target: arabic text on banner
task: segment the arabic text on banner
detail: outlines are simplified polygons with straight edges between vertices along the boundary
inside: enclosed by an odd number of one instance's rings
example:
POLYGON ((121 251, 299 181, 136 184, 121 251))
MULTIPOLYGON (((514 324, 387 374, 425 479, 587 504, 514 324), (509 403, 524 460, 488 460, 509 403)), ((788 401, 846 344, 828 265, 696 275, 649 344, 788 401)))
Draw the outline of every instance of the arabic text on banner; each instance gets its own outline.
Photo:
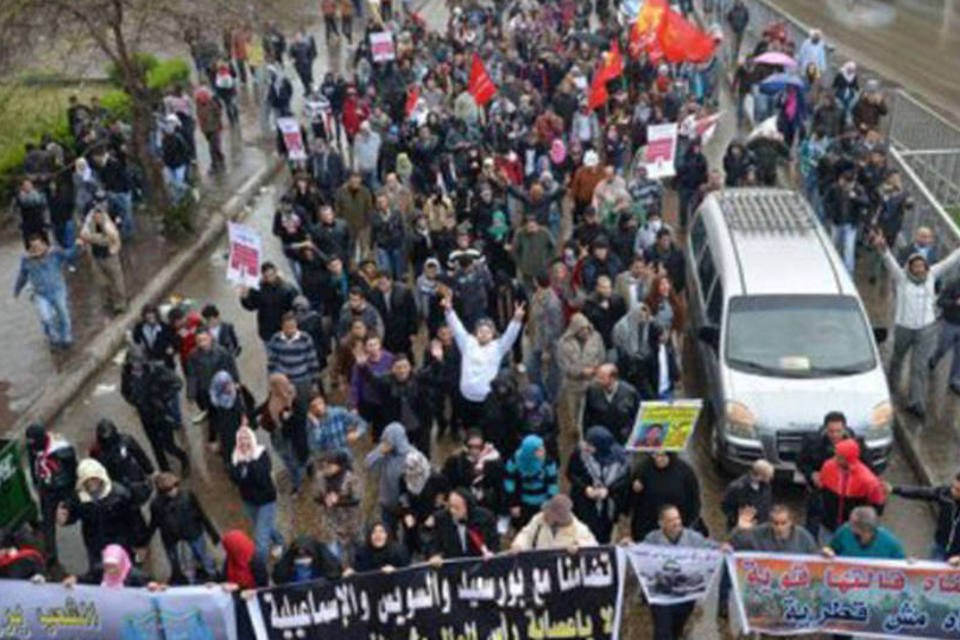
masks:
POLYGON ((423 565, 387 574, 376 572, 353 576, 336 585, 301 584, 262 590, 247 603, 258 640, 280 640, 284 638, 355 640, 402 638, 406 640, 450 638, 564 638, 589 640, 616 640, 618 636, 624 565, 615 547, 580 549, 575 555, 564 551, 541 551, 499 556, 489 560, 462 560, 447 562, 437 569, 423 565))
POLYGON ((669 401, 659 401, 643 402, 626 446, 629 450, 642 451, 681 451, 685 449, 695 427, 703 402, 697 399, 669 401))
POLYGON ((230 222, 228 226, 228 234, 229 252, 226 276, 228 280, 242 286, 253 288, 258 288, 259 284, 261 261, 263 253, 260 235, 252 228, 238 223, 230 222))
POLYGON ((866 560, 827 559, 816 556, 804 556, 745 553, 729 557, 727 561, 734 581, 738 612, 745 631, 781 635, 821 633, 894 638, 960 638, 960 570, 950 568, 945 563, 866 560))
POLYGON ((635 573, 648 603, 658 605, 668 605, 702 600, 709 592, 723 562, 723 553, 718 550, 643 544, 637 544, 622 549, 635 573))
POLYGON ((674 176, 678 134, 678 123, 667 123, 665 124, 651 125, 647 126, 647 143, 644 153, 643 161, 646 166, 649 178, 656 179, 674 176))
POLYGON ((113 589, 81 585, 68 589, 60 584, 37 585, 20 580, 0 580, 0 638, 24 640, 64 639, 77 640, 100 640, 106 638, 118 640, 154 640, 160 638, 181 638, 196 640, 236 640, 235 613, 232 597, 219 588, 193 587, 178 587, 157 593, 135 588, 113 589))

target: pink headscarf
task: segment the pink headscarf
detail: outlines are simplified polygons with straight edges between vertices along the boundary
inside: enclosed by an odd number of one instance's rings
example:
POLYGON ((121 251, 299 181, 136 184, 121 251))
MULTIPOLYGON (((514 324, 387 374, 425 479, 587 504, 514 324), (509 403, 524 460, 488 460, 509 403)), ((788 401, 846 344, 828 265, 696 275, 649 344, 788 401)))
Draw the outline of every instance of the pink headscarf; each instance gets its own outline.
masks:
POLYGON ((566 147, 561 139, 558 138, 553 140, 550 152, 550 156, 553 163, 560 164, 564 162, 566 158, 566 147))
POLYGON ((102 552, 102 565, 112 564, 119 566, 119 572, 115 575, 109 575, 104 570, 101 586, 116 589, 123 588, 125 581, 131 570, 132 564, 129 556, 127 552, 122 546, 115 544, 110 544, 105 547, 102 552))

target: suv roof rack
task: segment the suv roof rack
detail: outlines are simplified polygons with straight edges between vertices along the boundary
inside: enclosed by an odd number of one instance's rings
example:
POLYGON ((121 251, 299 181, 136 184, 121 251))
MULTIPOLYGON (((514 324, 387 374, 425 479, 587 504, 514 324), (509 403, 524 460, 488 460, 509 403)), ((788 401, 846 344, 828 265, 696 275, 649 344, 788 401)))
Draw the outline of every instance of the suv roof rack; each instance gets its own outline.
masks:
POLYGON ((739 232, 801 234, 813 231, 818 223, 808 202, 799 193, 787 191, 731 190, 718 193, 719 205, 730 230, 739 232))

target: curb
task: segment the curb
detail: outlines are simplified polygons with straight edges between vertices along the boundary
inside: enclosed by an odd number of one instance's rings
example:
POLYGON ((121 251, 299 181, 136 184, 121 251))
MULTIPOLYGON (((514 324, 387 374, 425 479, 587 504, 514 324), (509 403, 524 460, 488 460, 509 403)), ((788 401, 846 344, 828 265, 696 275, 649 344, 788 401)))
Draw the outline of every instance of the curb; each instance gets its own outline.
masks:
POLYGON ((109 324, 85 347, 68 373, 57 378, 55 386, 45 389, 41 397, 18 418, 4 437, 19 438, 28 425, 35 422, 50 424, 58 417, 67 405, 75 399, 90 380, 110 361, 125 342, 127 330, 138 320, 140 308, 145 304, 159 299, 179 281, 201 256, 209 251, 225 232, 228 220, 237 219, 247 201, 264 185, 273 178, 284 164, 281 159, 269 158, 266 165, 245 181, 235 193, 212 214, 204 229, 191 245, 171 258, 128 304, 128 310, 109 324))
POLYGON ((910 467, 922 484, 929 486, 935 486, 940 484, 938 476, 930 466, 925 461, 917 438, 906 425, 897 411, 894 426, 894 433, 895 441, 899 444, 910 467))

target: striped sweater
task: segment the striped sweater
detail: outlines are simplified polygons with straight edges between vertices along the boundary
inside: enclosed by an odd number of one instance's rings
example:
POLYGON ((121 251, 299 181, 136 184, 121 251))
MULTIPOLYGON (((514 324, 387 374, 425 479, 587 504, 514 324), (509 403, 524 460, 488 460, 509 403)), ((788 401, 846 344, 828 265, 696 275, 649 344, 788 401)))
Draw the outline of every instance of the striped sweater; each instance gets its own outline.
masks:
POLYGON ((310 382, 318 375, 320 368, 315 346, 311 337, 305 332, 299 331, 291 338, 287 338, 281 331, 274 334, 266 345, 268 362, 267 367, 269 373, 280 373, 286 375, 292 383, 296 384, 310 382))

